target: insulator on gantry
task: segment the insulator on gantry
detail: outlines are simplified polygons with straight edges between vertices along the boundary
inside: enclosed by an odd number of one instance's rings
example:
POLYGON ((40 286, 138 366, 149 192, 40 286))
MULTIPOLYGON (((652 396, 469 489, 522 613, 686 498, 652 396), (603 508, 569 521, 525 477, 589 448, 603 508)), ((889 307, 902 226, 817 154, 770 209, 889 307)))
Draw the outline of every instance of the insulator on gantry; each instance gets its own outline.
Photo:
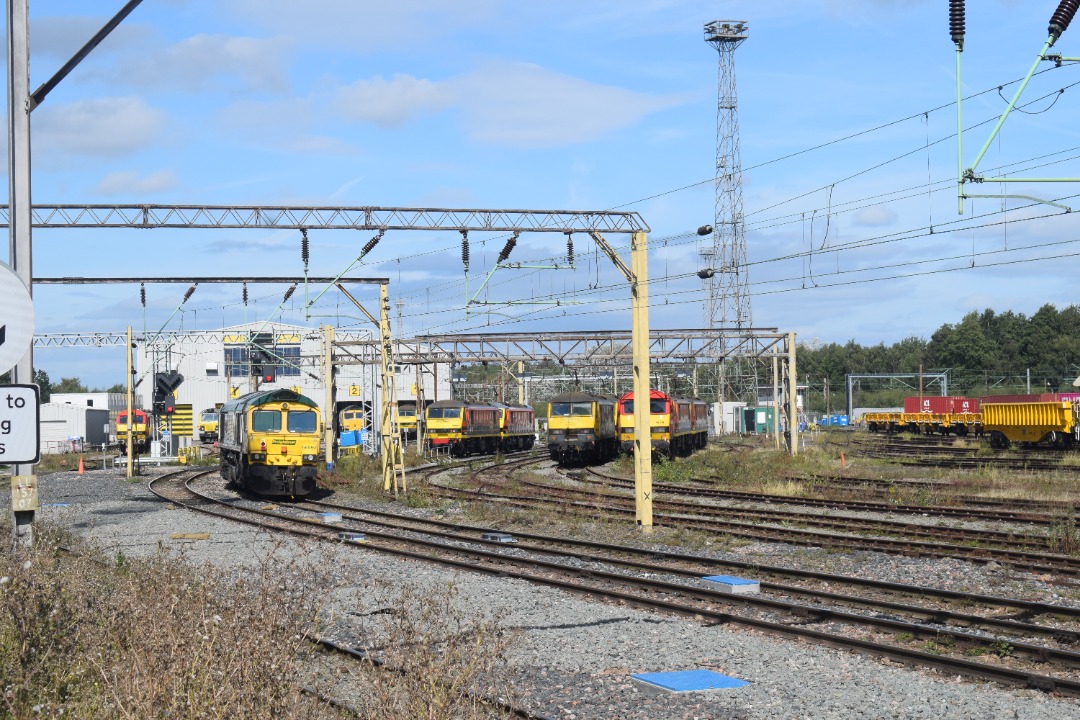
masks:
POLYGON ((248 306, 248 288, 246 283, 243 283, 242 298, 244 306, 248 306))
POLYGON ((957 46, 959 50, 963 50, 965 27, 965 0, 950 0, 949 5, 949 18, 950 34, 953 41, 957 46))
POLYGON ((302 237, 301 242, 302 260, 306 268, 309 261, 309 241, 306 228, 301 228, 302 237))
POLYGON ((467 273, 469 269, 469 250, 468 231, 465 230, 460 231, 462 238, 462 251, 461 249, 463 263, 465 272, 467 273))
POLYGON ((1053 14, 1051 18, 1048 32, 1054 43, 1064 33, 1080 7, 1080 0, 1061 0, 1057 9, 1053 14))
POLYGON ((570 265, 574 265, 574 249, 572 237, 572 233, 566 233, 567 237, 567 260, 570 265))
POLYGON ((288 289, 285 294, 283 302, 287 302, 293 294, 297 288, 297 284, 293 283, 288 289))
POLYGON ((713 233, 713 225, 702 225, 697 230, 697 236, 707 236, 713 233))
POLYGON ((140 283, 140 298, 142 307, 146 308, 146 292, 144 283, 140 283))
POLYGON ((512 237, 508 239, 504 247, 498 256, 497 263, 502 263, 508 258, 516 245, 520 233, 515 232, 512 237))
POLYGON ((189 287, 189 288, 185 293, 181 304, 186 303, 188 299, 192 296, 196 289, 198 283, 196 283, 189 287))
POLYGON ((377 235, 371 238, 363 247, 360 255, 360 259, 367 255, 380 241, 384 234, 384 230, 380 230, 377 235))

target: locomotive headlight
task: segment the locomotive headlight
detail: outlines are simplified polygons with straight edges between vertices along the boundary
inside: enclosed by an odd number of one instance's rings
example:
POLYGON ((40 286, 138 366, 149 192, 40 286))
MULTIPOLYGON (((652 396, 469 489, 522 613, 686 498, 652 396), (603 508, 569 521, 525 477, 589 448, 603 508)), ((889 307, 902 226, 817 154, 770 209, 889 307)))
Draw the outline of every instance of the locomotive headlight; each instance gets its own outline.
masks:
POLYGON ((303 461, 312 462, 316 461, 317 457, 315 454, 304 454, 302 457, 303 461))
POLYGON ((266 453, 251 453, 251 461, 266 461, 266 453))

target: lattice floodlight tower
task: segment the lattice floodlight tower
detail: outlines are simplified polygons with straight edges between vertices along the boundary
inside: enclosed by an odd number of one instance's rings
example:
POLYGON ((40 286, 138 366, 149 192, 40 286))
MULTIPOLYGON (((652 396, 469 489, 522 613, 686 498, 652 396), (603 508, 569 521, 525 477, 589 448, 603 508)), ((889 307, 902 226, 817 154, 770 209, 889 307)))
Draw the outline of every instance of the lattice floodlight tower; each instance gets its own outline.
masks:
MULTIPOLYGON (((747 330, 752 326, 748 281, 744 217, 734 52, 748 37, 747 21, 717 20, 704 25, 704 40, 719 52, 714 222, 711 248, 703 244, 700 251, 706 269, 700 274, 706 282, 705 325, 709 329, 720 327, 747 330)), ((745 363, 738 362, 736 390, 739 394, 757 384, 745 371, 745 363)), ((721 379, 720 400, 724 394, 721 379)))

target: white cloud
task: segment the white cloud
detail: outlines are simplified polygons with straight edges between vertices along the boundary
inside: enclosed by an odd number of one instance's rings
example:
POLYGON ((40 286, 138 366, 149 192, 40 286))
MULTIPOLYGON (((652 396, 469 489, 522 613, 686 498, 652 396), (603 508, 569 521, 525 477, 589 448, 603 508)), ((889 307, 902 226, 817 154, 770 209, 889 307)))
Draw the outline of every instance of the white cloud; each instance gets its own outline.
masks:
POLYGON ((144 87, 180 89, 189 92, 204 92, 210 82, 218 84, 222 78, 235 77, 239 79, 241 89, 248 91, 283 92, 289 88, 286 67, 292 53, 292 41, 282 37, 264 39, 223 35, 200 34, 188 38, 167 48, 164 52, 131 57, 120 67, 120 75, 124 81, 144 87))
POLYGON ((469 100, 464 105, 466 128, 473 139, 494 144, 518 147, 553 147, 595 140, 614 130, 634 125, 647 115, 685 102, 687 98, 675 95, 653 96, 608 85, 603 85, 555 72, 528 63, 502 63, 490 65, 455 81, 460 96, 469 100))
POLYGON ((351 120, 373 123, 385 127, 397 127, 425 113, 438 112, 454 106, 462 111, 461 120, 467 133, 473 140, 494 145, 517 147, 557 147, 595 140, 614 130, 633 125, 649 114, 686 102, 688 98, 678 95, 656 96, 592 82, 546 69, 532 63, 489 63, 477 71, 439 83, 398 74, 391 82, 379 78, 361 81, 340 89, 337 98, 337 107, 351 120))
POLYGON ((35 153, 68 154, 114 157, 127 156, 146 148, 159 138, 166 125, 166 115, 161 111, 148 106, 141 99, 132 97, 117 97, 86 100, 57 105, 44 104, 35 112, 32 138, 35 153))
POLYGON ((880 205, 861 209, 854 213, 852 219, 857 226, 870 227, 881 227, 890 225, 896 222, 898 218, 896 211, 888 207, 880 205))
POLYGON ((173 171, 164 170, 142 175, 134 171, 115 172, 105 176, 97 185, 95 192, 105 195, 124 195, 128 196, 143 195, 158 193, 173 189, 179 185, 178 179, 173 171))
POLYGON ((369 80, 362 80, 337 90, 336 106, 348 118, 355 121, 369 122, 384 128, 399 127, 422 113, 436 112, 451 106, 455 100, 452 90, 444 84, 439 84, 397 73, 389 82, 380 77, 369 80))

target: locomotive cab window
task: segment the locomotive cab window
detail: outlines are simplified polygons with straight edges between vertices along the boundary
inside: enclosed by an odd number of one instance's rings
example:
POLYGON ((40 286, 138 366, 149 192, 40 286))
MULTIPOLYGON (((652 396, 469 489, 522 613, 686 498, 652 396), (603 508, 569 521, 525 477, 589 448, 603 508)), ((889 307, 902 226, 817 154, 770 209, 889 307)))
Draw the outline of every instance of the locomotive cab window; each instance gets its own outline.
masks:
MULTIPOLYGON (((650 399, 650 414, 664 414, 668 412, 667 403, 664 399, 650 399)), ((623 402, 621 412, 624 414, 633 414, 634 410, 634 400, 628 400, 623 402)))
POLYGON ((566 402, 559 403, 552 403, 550 407, 550 415, 554 417, 577 416, 592 416, 592 402, 576 402, 572 403, 566 402))
POLYGON ((281 415, 280 411, 274 410, 257 410, 252 413, 252 431, 257 432, 279 432, 281 429, 281 415))
POLYGON ((455 419, 461 417, 461 408, 428 408, 428 417, 434 419, 455 419))
POLYGON ((289 411, 287 419, 287 427, 289 432, 315 432, 317 428, 316 413, 312 411, 289 411))

